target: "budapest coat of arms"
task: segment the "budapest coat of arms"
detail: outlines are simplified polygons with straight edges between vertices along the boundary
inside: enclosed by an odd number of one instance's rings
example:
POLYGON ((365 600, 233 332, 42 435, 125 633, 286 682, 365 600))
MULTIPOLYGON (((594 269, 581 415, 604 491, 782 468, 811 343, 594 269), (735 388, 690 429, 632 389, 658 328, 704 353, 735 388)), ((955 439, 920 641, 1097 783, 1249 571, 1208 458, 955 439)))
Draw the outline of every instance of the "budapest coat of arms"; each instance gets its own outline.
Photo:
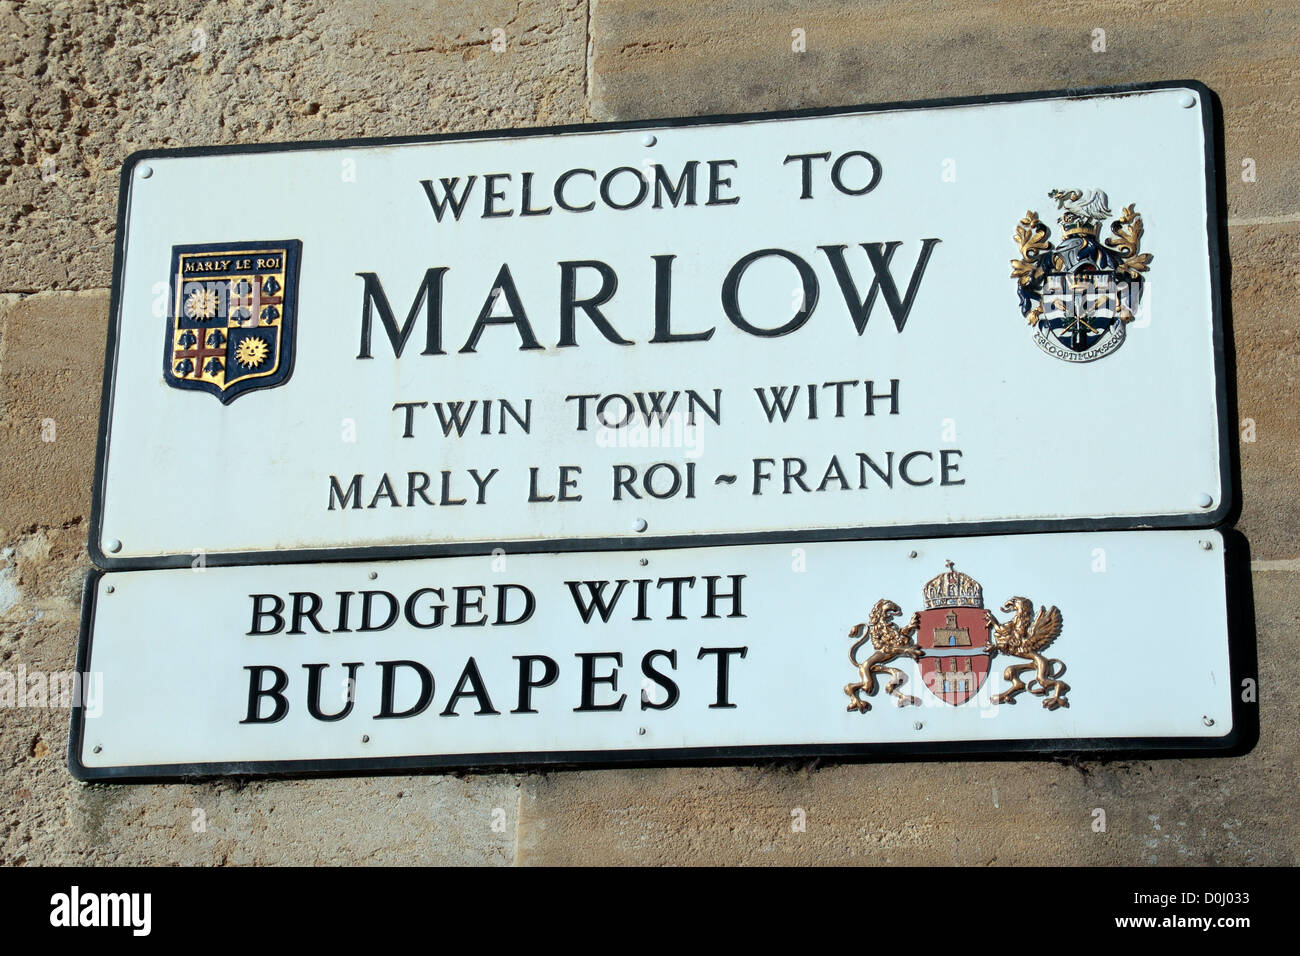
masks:
POLYGON ((975 697, 989 676, 992 657, 1000 653, 1020 660, 1010 663, 1002 672, 1007 689, 988 698, 991 704, 1013 704, 1024 691, 1043 698, 1043 705, 1048 711, 1068 706, 1069 685, 1059 679, 1064 671, 1063 661, 1042 654, 1062 632, 1062 613, 1054 606, 1040 607, 1036 616, 1032 600, 1014 595, 1000 607, 1012 616, 1002 623, 983 605, 983 589, 979 582, 946 562, 947 569, 922 587, 923 609, 912 614, 904 627, 893 623, 903 610, 888 598, 877 601, 866 622, 853 626, 848 636, 855 640, 848 655, 861 680, 844 686, 849 711, 867 712, 878 687, 877 675, 890 676, 884 690, 899 706, 920 705, 920 699, 900 691, 908 678, 902 669, 888 665, 897 658, 906 657, 918 662, 922 686, 936 699, 956 707, 975 697), (874 653, 859 661, 857 654, 860 648, 870 641, 874 653), (1021 679, 1032 670, 1029 680, 1021 679))

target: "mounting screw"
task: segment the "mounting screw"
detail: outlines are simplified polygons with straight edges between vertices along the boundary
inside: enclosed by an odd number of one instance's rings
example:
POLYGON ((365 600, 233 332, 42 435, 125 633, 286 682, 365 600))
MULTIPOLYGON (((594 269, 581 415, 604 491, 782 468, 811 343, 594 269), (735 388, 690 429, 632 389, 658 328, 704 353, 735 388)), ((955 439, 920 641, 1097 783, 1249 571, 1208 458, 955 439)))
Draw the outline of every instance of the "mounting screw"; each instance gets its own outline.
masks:
POLYGON ((361 740, 362 743, 369 743, 370 739, 369 735, 362 735, 361 740))
POLYGON ((153 173, 152 167, 145 165, 140 168, 140 176, 143 180, 151 177, 153 173))
POLYGON ((909 552, 908 557, 910 559, 914 559, 918 557, 918 552, 914 550, 909 552))
POLYGON ((105 594, 113 594, 115 590, 115 586, 111 584, 105 586, 105 594))
POLYGON ((920 721, 916 721, 913 725, 914 730, 919 730, 923 729, 924 724, 920 721))
POLYGON ((649 562, 647 558, 643 557, 639 559, 639 564, 642 566, 647 566, 649 562))
POLYGON ((657 140, 656 136, 650 133, 644 133, 641 140, 643 146, 648 147, 656 146, 657 140))
POLYGON ((1180 97, 1179 104, 1184 108, 1191 108, 1196 105, 1196 98, 1190 93, 1185 93, 1180 97))
POLYGON ((1207 727, 1212 727, 1215 723, 1214 719, 1208 716, 1203 716, 1202 723, 1207 727))
POLYGON ((1213 546, 1212 542, 1207 540, 1200 541, 1201 549, 1208 551, 1212 550, 1213 546))
POLYGON ((1211 507, 1213 503, 1213 497, 1203 492, 1197 499, 1198 506, 1204 509, 1211 507))
POLYGON ((643 532, 647 529, 648 525, 647 521, 643 518, 637 518, 634 523, 634 530, 639 533, 643 532))
POLYGON ((373 570, 369 572, 368 577, 371 580, 376 580, 378 576, 377 572, 373 570))
POLYGON ((99 754, 98 753, 102 752, 102 745, 97 744, 93 748, 93 753, 99 754))
POLYGON ((646 733, 646 728, 642 727, 638 729, 638 735, 645 735, 646 733))
POLYGON ((118 539, 114 538, 110 538, 105 541, 105 547, 108 552, 115 553, 121 550, 122 546, 122 542, 118 539))

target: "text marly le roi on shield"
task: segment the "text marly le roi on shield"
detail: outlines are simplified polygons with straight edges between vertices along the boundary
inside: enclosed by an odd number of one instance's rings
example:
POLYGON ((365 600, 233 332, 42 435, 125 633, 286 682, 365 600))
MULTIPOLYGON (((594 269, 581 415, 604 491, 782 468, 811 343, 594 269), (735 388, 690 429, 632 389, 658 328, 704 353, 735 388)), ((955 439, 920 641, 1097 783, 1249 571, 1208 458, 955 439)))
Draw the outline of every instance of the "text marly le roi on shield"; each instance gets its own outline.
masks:
MULTIPOLYGON (((673 172, 658 164, 607 170, 571 168, 540 188, 534 172, 457 175, 419 181, 436 223, 589 213, 599 204, 611 210, 735 205, 742 201, 735 179, 742 173, 736 160, 689 160, 673 172)), ((880 487, 964 484, 957 474, 961 450, 953 449, 851 449, 815 463, 796 457, 753 458, 745 484, 752 494, 863 490, 880 487)), ((785 248, 766 248, 747 253, 720 273, 720 306, 729 324, 752 337, 774 339, 793 334, 809 322, 822 298, 823 281, 810 260, 785 248), (778 324, 757 324, 740 308, 739 289, 747 269, 766 258, 786 262, 795 283, 793 315, 778 324)), ((882 301, 901 335, 939 238, 921 238, 903 292, 891 269, 904 239, 862 241, 862 236, 840 236, 818 248, 846 306, 845 334, 863 336, 876 303, 882 301), (855 272, 865 266, 871 273, 865 296, 855 272), (856 267, 850 264, 849 241, 862 250, 856 267)), ((467 469, 465 474, 421 472, 330 475, 327 510, 485 504, 499 469, 467 469)), ((363 283, 358 360, 375 360, 374 332, 376 314, 395 361, 402 358, 423 314, 423 356, 446 356, 443 293, 450 266, 429 266, 401 324, 376 272, 357 272, 363 283)), ((574 430, 625 428, 638 420, 647 428, 663 427, 674 413, 684 414, 687 427, 722 423, 722 389, 640 390, 629 395, 569 394, 563 400, 572 405, 574 430)), ((447 397, 395 402, 393 426, 405 439, 441 432, 442 438, 531 432, 533 399, 447 397)), ((556 349, 579 348, 579 324, 588 324, 605 340, 626 347, 638 346, 631 330, 617 328, 602 309, 615 297, 619 275, 610 263, 595 258, 559 261, 556 349), (597 292, 579 298, 579 276, 585 272, 600 280, 597 292)), ((878 400, 888 401, 890 415, 899 415, 900 383, 853 378, 826 382, 755 385, 766 421, 818 416, 875 415, 878 400)), ((780 164, 789 170, 783 182, 805 202, 823 194, 866 198, 885 178, 881 162, 866 150, 853 150, 834 155, 830 151, 788 154, 780 164)), ((501 342, 522 351, 545 350, 507 262, 502 263, 458 352, 476 355, 487 330, 508 325, 514 332, 501 342)), ((640 471, 632 464, 616 464, 602 482, 613 499, 695 497, 701 487, 737 483, 737 473, 698 477, 696 463, 660 462, 640 471)), ((650 255, 655 295, 647 315, 648 345, 682 345, 712 339, 717 327, 674 328, 672 311, 673 253, 650 255)), ((579 465, 558 465, 545 476, 532 466, 527 477, 528 502, 580 502, 579 465)), ((523 494, 523 475, 515 486, 523 494)))
MULTIPOLYGON (((537 714, 544 701, 580 712, 620 712, 629 704, 627 692, 619 689, 626 662, 622 650, 576 651, 568 661, 543 654, 512 654, 516 677, 503 686, 490 686, 473 654, 446 673, 437 673, 425 662, 407 659, 356 661, 340 635, 376 635, 394 629, 438 633, 460 628, 514 628, 532 619, 539 598, 524 584, 506 583, 490 585, 423 586, 401 595, 384 590, 338 591, 329 596, 312 591, 249 594, 251 621, 247 636, 257 641, 310 641, 316 635, 328 635, 339 662, 307 663, 299 674, 272 664, 247 664, 248 698, 241 724, 274 724, 299 707, 319 722, 335 722, 351 715, 362 687, 373 688, 375 680, 359 680, 362 670, 371 666, 380 672, 377 698, 363 703, 373 720, 412 719, 440 703, 439 717, 472 715, 537 714), (406 684, 399 701, 399 679, 406 684), (544 690, 559 683, 558 693, 544 690)), ((617 627, 629 622, 743 619, 743 574, 645 578, 565 581, 577 634, 593 624, 617 627)), ((669 710, 682 699, 678 668, 702 668, 711 692, 708 709, 735 709, 731 689, 749 652, 748 646, 699 645, 679 653, 676 648, 658 646, 625 666, 641 680, 640 710, 669 710)))

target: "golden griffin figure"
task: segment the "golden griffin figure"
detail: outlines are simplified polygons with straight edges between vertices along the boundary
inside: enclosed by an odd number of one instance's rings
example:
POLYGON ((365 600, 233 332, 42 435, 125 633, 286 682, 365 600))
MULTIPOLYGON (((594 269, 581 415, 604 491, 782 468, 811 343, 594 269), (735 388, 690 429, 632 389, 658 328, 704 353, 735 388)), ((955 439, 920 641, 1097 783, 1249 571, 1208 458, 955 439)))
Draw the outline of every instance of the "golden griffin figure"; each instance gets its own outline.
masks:
POLYGON ((1001 607, 1003 612, 1014 613, 1006 623, 999 623, 990 610, 986 612, 987 621, 992 630, 991 649, 1030 661, 1026 664, 1012 664, 1005 669, 1003 677, 1012 684, 1007 691, 993 696, 991 700, 994 704, 1015 703, 1015 696, 1028 689, 1030 693, 1039 696, 1050 694, 1043 701, 1043 706, 1050 710, 1070 706, 1064 695, 1070 687, 1058 678, 1064 670, 1063 661, 1041 655, 1062 631, 1062 613, 1054 606, 1041 608, 1031 626, 1033 603, 1025 597, 1014 596, 1001 607), (1036 670, 1028 685, 1019 676, 1030 669, 1036 670))

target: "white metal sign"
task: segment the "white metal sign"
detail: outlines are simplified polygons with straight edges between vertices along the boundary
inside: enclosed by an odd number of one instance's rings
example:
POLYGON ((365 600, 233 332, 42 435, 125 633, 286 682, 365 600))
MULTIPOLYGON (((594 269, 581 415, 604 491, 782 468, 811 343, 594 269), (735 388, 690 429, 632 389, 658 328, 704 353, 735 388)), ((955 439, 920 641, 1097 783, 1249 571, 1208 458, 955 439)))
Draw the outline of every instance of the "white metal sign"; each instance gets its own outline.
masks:
POLYGON ((97 693, 75 714, 69 764, 81 779, 132 779, 193 774, 304 772, 479 764, 701 759, 760 755, 1225 748, 1237 742, 1223 540, 1219 533, 1175 530, 674 549, 648 553, 577 553, 107 573, 89 580, 78 668, 97 693))
POLYGON ((704 542, 1058 528, 1211 526, 1230 510, 1209 91, 1196 84, 1167 84, 1135 91, 735 119, 709 119, 400 141, 138 153, 126 166, 92 538, 95 560, 109 568, 364 556, 680 545, 704 542))

